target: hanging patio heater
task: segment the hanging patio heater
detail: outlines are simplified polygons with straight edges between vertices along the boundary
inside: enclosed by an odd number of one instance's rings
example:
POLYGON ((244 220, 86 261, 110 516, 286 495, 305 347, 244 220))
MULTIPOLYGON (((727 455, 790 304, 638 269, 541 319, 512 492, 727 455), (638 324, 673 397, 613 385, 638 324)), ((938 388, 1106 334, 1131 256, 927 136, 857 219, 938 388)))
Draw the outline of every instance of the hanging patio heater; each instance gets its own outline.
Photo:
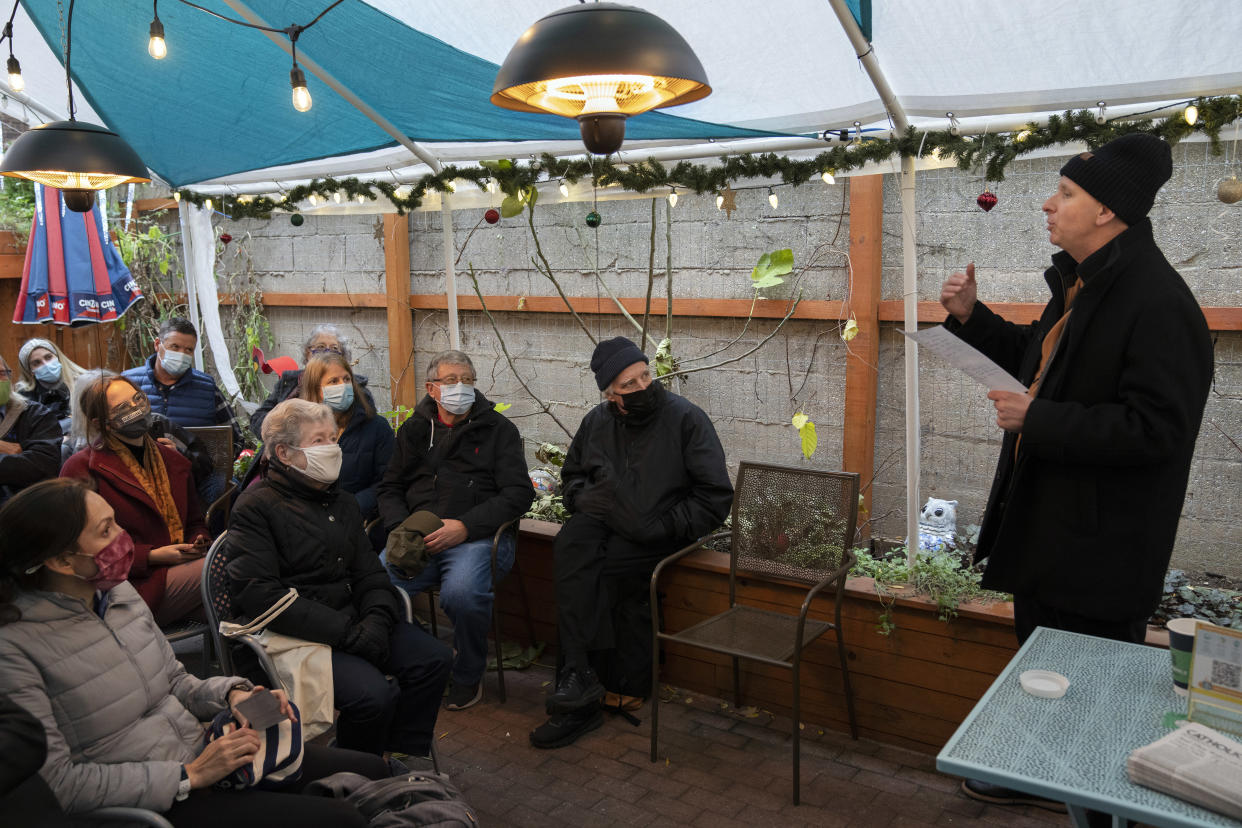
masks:
POLYGON ((623 144, 626 118, 649 110, 693 102, 712 93, 705 71, 691 48, 676 30, 658 16, 639 8, 612 3, 589 3, 566 7, 543 17, 522 34, 499 69, 490 101, 495 105, 516 111, 545 112, 579 120, 583 142, 591 153, 610 154, 623 144))

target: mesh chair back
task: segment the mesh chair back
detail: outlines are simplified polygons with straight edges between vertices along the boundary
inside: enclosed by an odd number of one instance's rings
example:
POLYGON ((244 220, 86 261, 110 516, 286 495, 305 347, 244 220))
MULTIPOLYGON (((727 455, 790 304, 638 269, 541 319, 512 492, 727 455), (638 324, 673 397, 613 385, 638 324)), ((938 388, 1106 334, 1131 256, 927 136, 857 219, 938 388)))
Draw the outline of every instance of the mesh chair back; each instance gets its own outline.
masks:
POLYGON ((202 601, 210 633, 216 646, 225 676, 231 673, 231 660, 229 656, 228 643, 219 632, 219 621, 232 619, 230 588, 230 581, 226 570, 230 555, 227 540, 228 531, 224 531, 216 538, 205 557, 201 585, 202 601))
POLYGON ((822 471, 744 462, 739 469, 732 512, 732 547, 734 567, 807 583, 817 582, 833 574, 844 565, 854 544, 858 506, 859 479, 856 473, 822 471))
POLYGON ((232 428, 228 425, 186 427, 187 431, 203 444, 213 464, 212 476, 220 481, 217 490, 223 490, 225 483, 232 478, 234 455, 232 439, 232 428))

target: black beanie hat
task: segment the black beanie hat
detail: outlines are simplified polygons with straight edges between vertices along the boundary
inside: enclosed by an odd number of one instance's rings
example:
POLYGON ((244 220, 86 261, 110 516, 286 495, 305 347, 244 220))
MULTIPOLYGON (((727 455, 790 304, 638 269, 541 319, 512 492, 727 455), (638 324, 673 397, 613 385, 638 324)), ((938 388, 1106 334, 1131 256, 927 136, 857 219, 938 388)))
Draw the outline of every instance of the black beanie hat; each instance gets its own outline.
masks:
POLYGON ((1165 141, 1149 133, 1133 133, 1114 139, 1093 152, 1086 152, 1072 158, 1061 168, 1060 174, 1072 180, 1117 215, 1122 221, 1131 226, 1142 220, 1152 207, 1157 192, 1172 175, 1171 149, 1165 141))
POLYGON ((630 340, 624 337, 616 337, 598 343, 592 355, 590 366, 595 375, 598 388, 602 391, 607 388, 616 376, 626 368, 638 362, 650 363, 649 358, 630 340))

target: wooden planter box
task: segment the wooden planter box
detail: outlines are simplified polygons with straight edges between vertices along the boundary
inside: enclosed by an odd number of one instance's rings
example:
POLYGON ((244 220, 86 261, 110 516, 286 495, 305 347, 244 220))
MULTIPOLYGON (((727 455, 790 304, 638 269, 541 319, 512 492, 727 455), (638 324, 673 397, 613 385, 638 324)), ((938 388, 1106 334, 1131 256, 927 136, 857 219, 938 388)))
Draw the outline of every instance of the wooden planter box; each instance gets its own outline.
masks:
MULTIPOLYGON (((889 637, 876 632, 881 607, 871 579, 850 579, 842 609, 843 625, 861 737, 936 754, 1017 650, 1010 603, 964 605, 955 620, 940 622, 934 603, 918 597, 896 599, 892 612, 897 628, 889 637)), ((681 629, 728 607, 728 558, 722 553, 703 551, 688 557, 666 573, 662 581, 664 621, 671 629, 681 629)), ((523 519, 518 547, 521 570, 538 636, 554 650, 556 638, 551 545, 560 525, 523 519)), ((848 732, 835 639, 830 633, 808 648, 804 656, 802 695, 804 721, 810 725, 848 732)), ((705 651, 668 645, 661 679, 669 684, 733 701, 730 659, 705 651)), ((743 661, 743 703, 786 716, 790 715, 790 672, 743 661)), ((806 589, 800 585, 765 577, 740 580, 739 597, 746 602, 796 615, 806 589)), ((504 628, 512 638, 524 629, 514 577, 510 577, 500 595, 504 628)), ((817 600, 810 614, 831 620, 833 609, 831 598, 817 600)))

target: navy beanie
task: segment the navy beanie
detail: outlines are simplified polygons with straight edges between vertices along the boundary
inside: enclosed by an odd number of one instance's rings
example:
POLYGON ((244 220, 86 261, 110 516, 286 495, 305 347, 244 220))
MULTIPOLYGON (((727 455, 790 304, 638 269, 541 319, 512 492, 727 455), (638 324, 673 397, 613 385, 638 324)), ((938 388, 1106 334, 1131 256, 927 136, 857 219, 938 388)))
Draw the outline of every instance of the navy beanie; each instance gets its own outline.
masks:
POLYGON ((1114 139, 1093 152, 1086 152, 1072 158, 1061 168, 1060 174, 1072 180, 1097 200, 1110 209, 1127 225, 1132 226, 1143 219, 1151 209, 1158 191, 1172 175, 1171 149, 1165 141, 1149 133, 1133 133, 1114 139))
POLYGON ((603 392, 621 371, 638 362, 650 363, 649 358, 630 340, 624 337, 616 337, 598 343, 591 358, 590 366, 595 375, 598 388, 603 392))

